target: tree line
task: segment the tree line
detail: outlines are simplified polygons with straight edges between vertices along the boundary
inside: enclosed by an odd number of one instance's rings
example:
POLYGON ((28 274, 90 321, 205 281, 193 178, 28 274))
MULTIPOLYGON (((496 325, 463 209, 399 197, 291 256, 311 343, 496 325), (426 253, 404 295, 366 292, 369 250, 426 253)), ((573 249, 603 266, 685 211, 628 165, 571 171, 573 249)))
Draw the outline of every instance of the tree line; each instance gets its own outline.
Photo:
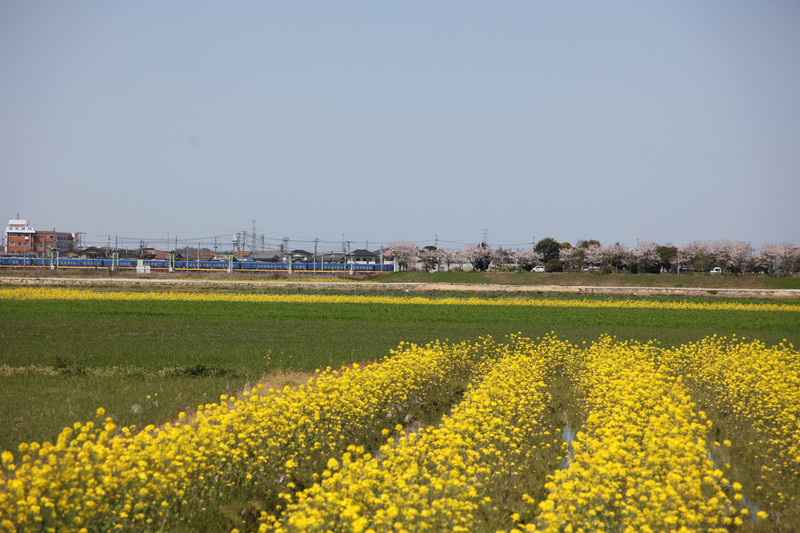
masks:
POLYGON ((399 270, 418 269, 431 271, 443 269, 464 268, 485 271, 491 269, 504 269, 525 271, 542 270, 549 272, 574 271, 598 271, 606 273, 654 273, 709 272, 716 268, 723 272, 734 274, 752 272, 794 274, 800 272, 800 248, 790 243, 765 245, 755 250, 747 243, 735 241, 692 242, 683 246, 661 245, 651 242, 638 242, 632 249, 620 243, 605 245, 596 240, 581 240, 574 246, 568 242, 559 242, 549 236, 539 241, 530 249, 510 249, 496 248, 484 243, 466 246, 460 250, 447 250, 429 246, 420 249, 411 242, 393 242, 384 252, 386 257, 396 263, 399 270))

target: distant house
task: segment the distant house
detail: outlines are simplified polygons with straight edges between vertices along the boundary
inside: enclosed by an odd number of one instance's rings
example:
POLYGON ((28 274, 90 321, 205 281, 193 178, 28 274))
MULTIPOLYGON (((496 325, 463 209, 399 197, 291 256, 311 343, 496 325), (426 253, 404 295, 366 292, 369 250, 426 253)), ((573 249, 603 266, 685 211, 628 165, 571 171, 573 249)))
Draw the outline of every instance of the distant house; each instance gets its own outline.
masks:
POLYGON ((358 264, 377 264, 380 259, 379 255, 375 253, 365 249, 358 249, 352 252, 353 261, 358 264))
MULTIPOLYGON (((149 251, 147 259, 167 261, 170 259, 169 251, 165 251, 152 249, 149 251)), ((181 261, 185 259, 184 255, 177 251, 176 250, 174 259, 177 261, 181 261)), ((203 258, 203 252, 201 252, 201 260, 207 260, 203 258)))
POLYGON ((303 262, 305 263, 314 262, 314 254, 304 250, 294 250, 290 253, 292 253, 292 262, 303 262))
POLYGON ((346 262, 346 255, 339 252, 332 252, 327 254, 321 253, 320 262, 331 263, 342 263, 346 262))
POLYGON ((279 250, 272 250, 270 251, 257 251, 252 254, 251 258, 253 261, 266 262, 285 262, 285 255, 283 251, 279 250))
POLYGON ((83 259, 96 259, 109 257, 106 249, 94 247, 87 247, 76 251, 77 253, 75 257, 83 259))
POLYGON ((234 252, 234 259, 241 261, 253 261, 254 251, 250 250, 245 250, 241 251, 234 252))

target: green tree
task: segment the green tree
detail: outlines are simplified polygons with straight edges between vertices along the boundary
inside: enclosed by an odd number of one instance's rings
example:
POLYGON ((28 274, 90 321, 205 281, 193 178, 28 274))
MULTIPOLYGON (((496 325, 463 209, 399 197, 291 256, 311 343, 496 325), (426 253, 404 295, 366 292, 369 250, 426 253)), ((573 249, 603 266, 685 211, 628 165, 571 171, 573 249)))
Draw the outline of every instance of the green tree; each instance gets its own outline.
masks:
POLYGON ((579 240, 578 243, 577 247, 583 249, 588 249, 590 245, 595 245, 600 246, 601 244, 598 240, 592 239, 590 240, 579 240))
POLYGON ((667 246, 657 245, 655 249, 656 252, 660 258, 660 266, 664 268, 668 271, 672 270, 673 262, 677 255, 678 249, 674 246, 667 246))
POLYGON ((561 246, 559 242, 552 238, 548 237, 543 239, 538 242, 534 250, 542 255, 542 260, 545 264, 554 259, 558 259, 561 246))

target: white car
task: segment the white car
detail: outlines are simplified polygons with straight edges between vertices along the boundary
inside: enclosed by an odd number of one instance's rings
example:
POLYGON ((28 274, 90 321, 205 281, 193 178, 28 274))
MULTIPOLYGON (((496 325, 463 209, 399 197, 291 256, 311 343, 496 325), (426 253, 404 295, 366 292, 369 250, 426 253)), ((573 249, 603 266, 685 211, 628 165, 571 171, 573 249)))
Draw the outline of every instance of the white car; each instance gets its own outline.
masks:
POLYGON ((722 269, 719 267, 715 267, 709 272, 712 274, 720 274, 722 273, 722 269))
POLYGON ((534 272, 545 272, 545 267, 543 266, 536 266, 531 270, 534 272))

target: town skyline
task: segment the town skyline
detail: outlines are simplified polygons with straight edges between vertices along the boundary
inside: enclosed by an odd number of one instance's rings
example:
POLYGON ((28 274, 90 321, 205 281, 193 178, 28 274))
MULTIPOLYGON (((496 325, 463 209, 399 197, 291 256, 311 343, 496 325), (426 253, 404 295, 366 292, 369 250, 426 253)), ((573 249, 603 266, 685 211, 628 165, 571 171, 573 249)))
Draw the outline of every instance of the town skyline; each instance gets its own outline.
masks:
POLYGON ((267 239, 263 234, 259 235, 255 220, 251 229, 256 228, 255 235, 244 230, 231 235, 231 240, 225 241, 226 234, 211 236, 182 239, 177 236, 160 239, 119 239, 119 236, 106 235, 105 243, 102 239, 92 242, 87 241, 83 232, 60 232, 57 228, 42 230, 38 229, 28 219, 20 218, 9 219, 4 235, 4 249, 8 254, 7 235, 14 229, 12 225, 20 226, 24 224, 25 229, 36 233, 70 235, 72 239, 70 247, 79 248, 91 247, 108 249, 143 250, 147 249, 160 250, 202 249, 216 252, 237 251, 263 252, 301 250, 306 251, 307 246, 293 246, 297 244, 314 246, 312 250, 331 253, 343 253, 358 249, 369 250, 385 250, 398 243, 411 244, 421 250, 427 247, 442 250, 456 251, 472 246, 486 246, 500 250, 517 251, 535 247, 542 242, 551 239, 571 247, 578 247, 587 242, 596 242, 605 246, 620 245, 629 250, 644 244, 681 248, 699 245, 730 244, 744 245, 753 252, 770 246, 787 245, 795 246, 793 242, 788 241, 768 243, 760 246, 753 246, 750 242, 723 239, 715 241, 702 241, 697 239, 686 243, 678 244, 667 242, 662 243, 646 240, 639 240, 632 246, 617 241, 604 243, 596 239, 580 239, 573 241, 560 240, 555 237, 547 236, 537 240, 535 235, 530 242, 511 244, 496 244, 489 240, 488 230, 484 230, 481 239, 473 242, 455 243, 451 241, 439 240, 437 235, 432 241, 415 242, 410 240, 384 241, 375 242, 371 247, 369 241, 364 241, 364 247, 360 246, 358 241, 346 240, 343 235, 341 240, 325 240, 317 238, 311 240, 293 239, 288 237, 267 239))

